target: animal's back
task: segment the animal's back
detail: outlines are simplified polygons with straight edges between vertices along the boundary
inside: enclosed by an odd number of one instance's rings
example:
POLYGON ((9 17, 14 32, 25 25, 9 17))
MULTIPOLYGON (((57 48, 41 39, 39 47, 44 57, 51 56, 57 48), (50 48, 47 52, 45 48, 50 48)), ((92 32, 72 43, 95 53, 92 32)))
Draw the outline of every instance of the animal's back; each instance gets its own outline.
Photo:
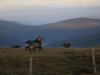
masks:
POLYGON ((41 43, 39 42, 33 42, 33 44, 32 42, 30 46, 37 47, 41 46, 41 43))

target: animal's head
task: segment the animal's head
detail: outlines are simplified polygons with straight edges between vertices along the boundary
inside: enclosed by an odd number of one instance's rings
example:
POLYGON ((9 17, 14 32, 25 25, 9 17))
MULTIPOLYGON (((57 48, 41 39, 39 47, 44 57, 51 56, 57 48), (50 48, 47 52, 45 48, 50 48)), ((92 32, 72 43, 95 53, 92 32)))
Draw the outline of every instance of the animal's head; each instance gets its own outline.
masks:
POLYGON ((37 39, 37 41, 42 42, 43 40, 44 39, 39 36, 37 39))
POLYGON ((72 44, 72 41, 69 43, 72 44))
POLYGON ((41 38, 40 41, 43 42, 43 38, 41 38))

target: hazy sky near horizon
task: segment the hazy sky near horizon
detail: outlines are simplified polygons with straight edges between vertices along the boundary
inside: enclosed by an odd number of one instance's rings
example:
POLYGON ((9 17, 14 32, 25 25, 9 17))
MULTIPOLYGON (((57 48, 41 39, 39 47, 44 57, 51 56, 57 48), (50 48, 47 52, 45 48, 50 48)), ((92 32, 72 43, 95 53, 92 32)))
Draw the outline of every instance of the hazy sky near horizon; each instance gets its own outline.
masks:
POLYGON ((99 18, 98 17, 100 18, 99 14, 100 12, 100 0, 0 0, 0 19, 5 20, 19 21, 20 22, 34 24, 39 24, 50 23, 59 21, 73 18, 82 17, 92 17, 97 18, 95 17, 99 18))

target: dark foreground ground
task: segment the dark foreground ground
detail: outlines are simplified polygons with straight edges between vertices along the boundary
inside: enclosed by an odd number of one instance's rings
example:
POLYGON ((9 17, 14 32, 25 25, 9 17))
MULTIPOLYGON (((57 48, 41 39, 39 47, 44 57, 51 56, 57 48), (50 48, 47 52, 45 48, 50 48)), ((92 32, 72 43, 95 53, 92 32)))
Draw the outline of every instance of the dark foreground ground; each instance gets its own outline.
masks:
POLYGON ((96 67, 97 72, 95 74, 93 69, 92 52, 92 48, 43 48, 44 52, 43 51, 37 52, 39 50, 36 50, 36 53, 30 53, 29 51, 27 52, 23 49, 25 48, 0 48, 0 75, 29 75, 30 58, 32 58, 32 75, 100 75, 100 48, 94 48, 95 55, 96 67))

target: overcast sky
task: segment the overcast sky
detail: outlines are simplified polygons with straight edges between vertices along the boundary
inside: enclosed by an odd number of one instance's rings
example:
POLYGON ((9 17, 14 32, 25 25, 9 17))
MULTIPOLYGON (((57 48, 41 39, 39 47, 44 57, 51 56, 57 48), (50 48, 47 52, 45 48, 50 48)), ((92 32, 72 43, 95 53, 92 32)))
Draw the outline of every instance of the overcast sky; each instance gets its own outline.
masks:
POLYGON ((100 18, 100 0, 0 0, 0 19, 5 20, 18 21, 24 23, 29 23, 35 25, 48 23, 52 23, 55 22, 69 19, 74 18, 81 17, 85 17, 100 18))

